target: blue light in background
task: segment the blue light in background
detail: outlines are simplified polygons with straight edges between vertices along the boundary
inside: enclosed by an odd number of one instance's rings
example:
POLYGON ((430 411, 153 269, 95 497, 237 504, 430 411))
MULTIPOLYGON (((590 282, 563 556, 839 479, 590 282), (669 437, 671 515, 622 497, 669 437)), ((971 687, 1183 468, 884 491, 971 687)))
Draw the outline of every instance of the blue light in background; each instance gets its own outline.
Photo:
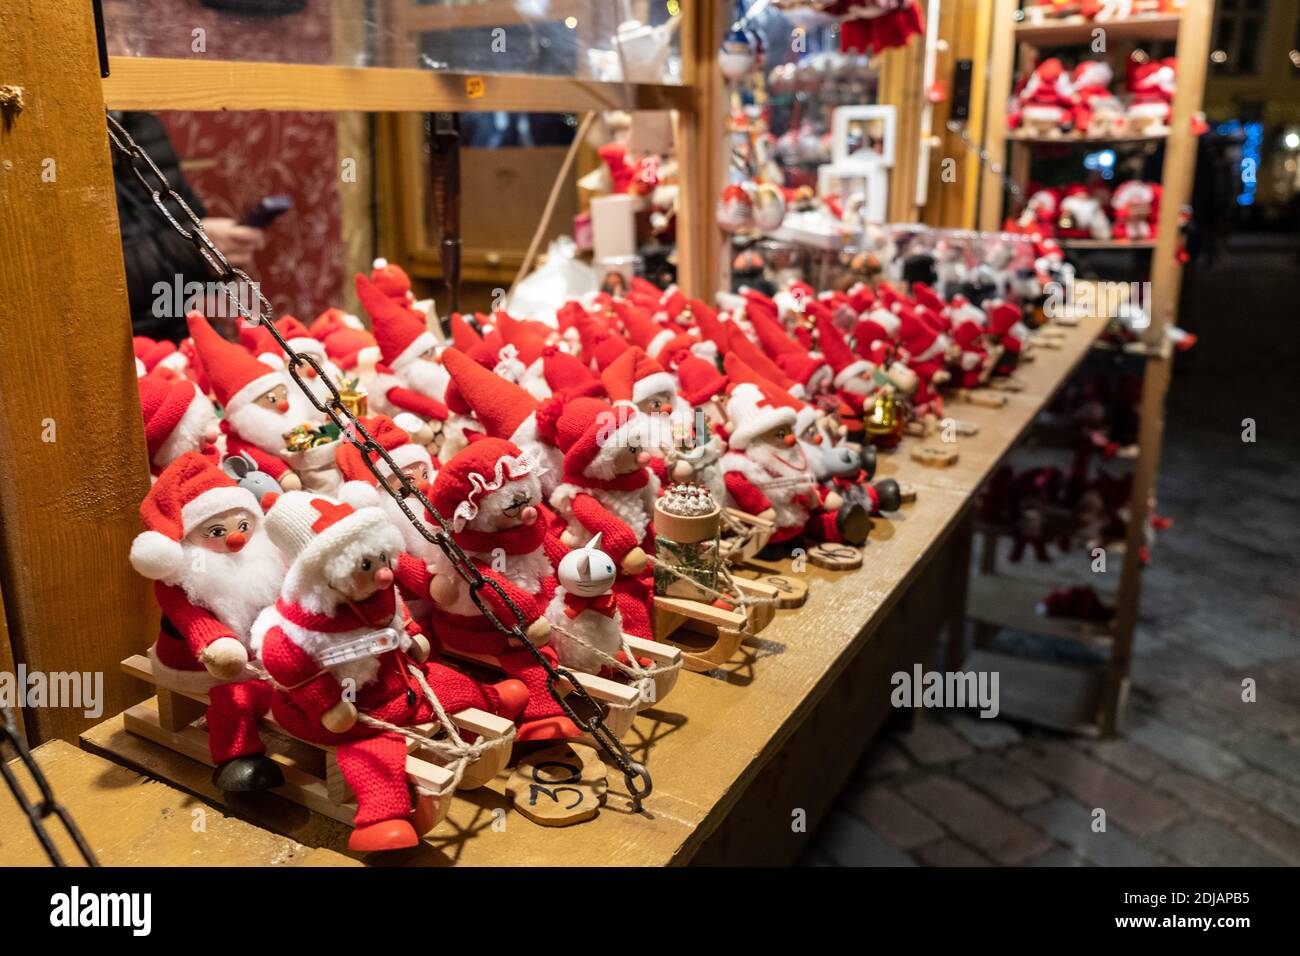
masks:
POLYGON ((1105 180, 1114 179, 1114 166, 1116 159, 1116 152, 1112 149, 1106 149, 1084 155, 1083 165, 1087 170, 1099 171, 1101 178, 1105 180))
POLYGON ((1263 124, 1259 122, 1242 123, 1235 119, 1218 124, 1216 134, 1223 137, 1242 136, 1241 156, 1238 166, 1241 189, 1236 198, 1237 205, 1244 207, 1254 205, 1257 186, 1257 175, 1260 163, 1263 138, 1263 124))

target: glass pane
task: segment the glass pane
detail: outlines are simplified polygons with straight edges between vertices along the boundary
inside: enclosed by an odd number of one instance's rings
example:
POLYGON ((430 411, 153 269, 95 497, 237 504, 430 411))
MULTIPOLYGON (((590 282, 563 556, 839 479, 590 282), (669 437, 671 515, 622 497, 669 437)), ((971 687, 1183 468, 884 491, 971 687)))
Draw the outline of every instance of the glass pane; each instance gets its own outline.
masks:
POLYGON ((454 72, 497 74, 533 74, 621 81, 625 73, 634 82, 681 83, 679 28, 684 0, 104 0, 106 30, 112 55, 390 67, 417 67, 454 72))

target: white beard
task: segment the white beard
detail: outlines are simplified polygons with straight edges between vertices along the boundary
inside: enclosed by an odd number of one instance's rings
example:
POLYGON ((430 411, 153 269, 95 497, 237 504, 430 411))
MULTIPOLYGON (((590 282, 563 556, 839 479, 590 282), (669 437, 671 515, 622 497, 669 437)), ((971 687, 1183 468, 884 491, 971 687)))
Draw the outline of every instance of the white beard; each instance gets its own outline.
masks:
POLYGON ((203 447, 205 432, 217 425, 218 421, 215 410, 207 397, 199 394, 196 387, 194 398, 171 434, 154 455, 151 463, 160 469, 164 469, 173 461, 188 452, 198 452, 203 447))
POLYGON ((321 416, 294 383, 290 383, 288 391, 289 410, 282 414, 269 408, 255 404, 247 405, 228 417, 230 425, 239 437, 268 453, 278 455, 285 451, 284 434, 301 424, 313 424, 321 421, 321 416))
POLYGON ((180 586, 192 603, 209 611, 248 645, 252 624, 262 609, 274 604, 278 596, 287 565, 282 555, 264 532, 259 530, 250 536, 244 548, 237 553, 220 553, 209 551, 196 544, 184 543, 185 561, 183 568, 170 583, 180 586))
POLYGON ((805 506, 793 503, 793 499, 800 494, 816 496, 816 484, 811 472, 806 466, 801 470, 778 459, 775 450, 763 445, 754 445, 741 452, 730 452, 722 458, 723 471, 740 473, 766 495, 775 513, 777 527, 782 529, 806 524, 812 512, 805 506))
POLYGON ((450 380, 450 375, 442 364, 418 358, 405 363, 400 370, 394 370, 394 374, 404 387, 428 397, 434 398, 440 401, 444 400, 447 385, 450 380))
POLYGON ((875 384, 870 379, 860 376, 853 376, 846 381, 841 387, 842 391, 861 396, 868 396, 875 390, 875 384))

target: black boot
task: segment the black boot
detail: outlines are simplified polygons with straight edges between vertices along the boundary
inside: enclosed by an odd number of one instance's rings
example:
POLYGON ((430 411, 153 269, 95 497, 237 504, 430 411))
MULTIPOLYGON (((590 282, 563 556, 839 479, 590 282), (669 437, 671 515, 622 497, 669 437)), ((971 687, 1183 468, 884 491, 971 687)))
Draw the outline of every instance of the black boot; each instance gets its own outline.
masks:
POLYGON ((264 790, 282 786, 285 782, 280 764, 261 753, 242 757, 237 757, 223 763, 214 770, 212 779, 215 786, 226 792, 248 792, 264 790))
POLYGON ((872 487, 876 490, 879 497, 878 509, 882 512, 891 512, 899 510, 902 503, 901 490, 896 480, 888 478, 875 483, 872 487))
POLYGON ((861 447, 860 456, 861 466, 865 472, 867 480, 874 478, 877 466, 877 451, 875 445, 869 442, 865 442, 861 447))
POLYGON ((860 547, 866 542, 871 526, 869 511, 859 503, 845 503, 838 511, 836 517, 836 527, 843 540, 852 545, 860 547))

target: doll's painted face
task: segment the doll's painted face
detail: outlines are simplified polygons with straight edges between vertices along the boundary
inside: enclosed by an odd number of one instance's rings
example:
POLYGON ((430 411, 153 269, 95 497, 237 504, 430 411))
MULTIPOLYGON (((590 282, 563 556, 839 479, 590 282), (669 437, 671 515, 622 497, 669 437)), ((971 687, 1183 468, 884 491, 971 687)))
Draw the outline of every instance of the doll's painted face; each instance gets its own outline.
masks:
POLYGON ((615 474, 629 474, 648 465, 650 461, 650 455, 641 446, 639 437, 631 437, 617 450, 613 460, 615 474))
POLYGON ((643 414, 654 415, 666 415, 672 413, 674 406, 674 399, 672 393, 666 392, 658 392, 635 404, 643 414))
MULTIPOLYGON (((403 467, 401 471, 415 486, 421 486, 428 483, 431 477, 428 466, 424 462, 418 461, 403 467)), ((397 492, 401 487, 401 483, 395 475, 388 474, 383 481, 390 491, 397 492)))
POLYGON ((791 426, 780 425, 762 434, 752 441, 747 452, 748 456, 770 470, 780 471, 780 466, 800 472, 807 470, 808 462, 791 426))
POLYGON ((342 578, 331 580, 331 586, 349 600, 355 602, 364 601, 376 593, 393 585, 394 576, 390 563, 394 555, 386 551, 376 551, 361 555, 356 561, 348 574, 342 578))
POLYGON ((213 517, 191 532, 186 538, 187 543, 194 544, 213 552, 223 554, 240 552, 257 529, 257 517, 245 509, 233 509, 213 517))
POLYGON ((288 398, 288 390, 286 385, 280 384, 269 390, 257 398, 255 404, 283 414, 289 412, 290 404, 288 398))

